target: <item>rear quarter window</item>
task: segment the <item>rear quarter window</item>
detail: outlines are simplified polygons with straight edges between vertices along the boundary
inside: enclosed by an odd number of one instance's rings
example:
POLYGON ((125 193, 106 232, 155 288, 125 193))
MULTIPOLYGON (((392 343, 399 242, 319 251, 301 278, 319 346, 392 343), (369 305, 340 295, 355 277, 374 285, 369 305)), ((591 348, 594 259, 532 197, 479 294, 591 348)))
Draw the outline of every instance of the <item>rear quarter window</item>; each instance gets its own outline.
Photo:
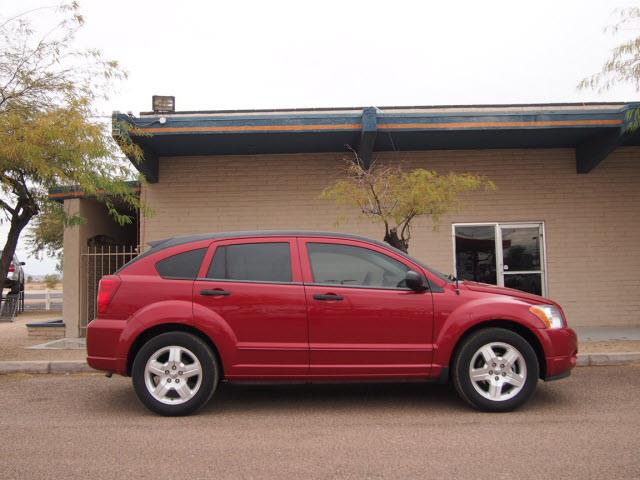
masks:
POLYGON ((200 266, 207 250, 206 248, 201 248, 180 253, 167 258, 156 263, 156 269, 162 278, 183 279, 195 279, 198 274, 200 266))

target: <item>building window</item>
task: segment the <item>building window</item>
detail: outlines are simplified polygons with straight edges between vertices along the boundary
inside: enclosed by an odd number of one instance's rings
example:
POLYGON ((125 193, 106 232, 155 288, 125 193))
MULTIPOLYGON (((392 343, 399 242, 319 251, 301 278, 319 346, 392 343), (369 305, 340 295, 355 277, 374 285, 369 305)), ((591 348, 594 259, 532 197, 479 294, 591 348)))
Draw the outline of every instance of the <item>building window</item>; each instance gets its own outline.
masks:
POLYGON ((278 282, 292 282, 290 245, 286 242, 274 242, 272 243, 252 243, 218 246, 215 251, 214 257, 208 272, 207 278, 212 279, 246 281, 278 282))
POLYGON ((469 280, 517 289, 539 295, 547 295, 544 254, 543 223, 513 223, 509 224, 487 223, 485 224, 459 224, 453 225, 455 264, 456 275, 462 280, 469 280))

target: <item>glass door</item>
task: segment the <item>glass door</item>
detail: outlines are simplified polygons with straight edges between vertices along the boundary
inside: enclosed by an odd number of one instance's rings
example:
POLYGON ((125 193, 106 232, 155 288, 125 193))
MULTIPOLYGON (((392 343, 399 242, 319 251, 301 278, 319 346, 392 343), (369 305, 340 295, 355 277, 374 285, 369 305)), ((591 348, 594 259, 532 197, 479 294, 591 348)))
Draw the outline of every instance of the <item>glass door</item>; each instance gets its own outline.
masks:
POLYGON ((544 264, 542 256, 542 224, 522 224, 506 225, 502 224, 498 226, 499 243, 500 251, 498 268, 501 278, 500 285, 540 295, 545 294, 544 281, 544 264))
POLYGON ((454 225, 455 272, 458 278, 513 288, 540 295, 546 295, 546 286, 544 264, 543 224, 539 223, 524 223, 506 224, 490 223, 492 224, 454 225))
POLYGON ((455 236, 456 276, 461 279, 497 285, 498 281, 496 265, 496 232, 495 225, 472 225, 468 226, 455 226, 455 236))

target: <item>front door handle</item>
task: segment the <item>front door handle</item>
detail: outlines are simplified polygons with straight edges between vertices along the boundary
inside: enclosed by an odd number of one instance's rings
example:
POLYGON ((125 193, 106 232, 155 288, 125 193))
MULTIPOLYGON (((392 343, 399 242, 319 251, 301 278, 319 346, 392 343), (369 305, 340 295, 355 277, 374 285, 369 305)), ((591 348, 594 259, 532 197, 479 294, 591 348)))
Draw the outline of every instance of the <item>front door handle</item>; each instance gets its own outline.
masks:
POLYGON ((316 300, 325 301, 342 301, 343 297, 339 295, 335 294, 317 294, 312 297, 316 300))
POLYGON ((225 290, 219 289, 204 289, 200 291, 200 294, 204 296, 227 296, 231 295, 231 292, 225 290))

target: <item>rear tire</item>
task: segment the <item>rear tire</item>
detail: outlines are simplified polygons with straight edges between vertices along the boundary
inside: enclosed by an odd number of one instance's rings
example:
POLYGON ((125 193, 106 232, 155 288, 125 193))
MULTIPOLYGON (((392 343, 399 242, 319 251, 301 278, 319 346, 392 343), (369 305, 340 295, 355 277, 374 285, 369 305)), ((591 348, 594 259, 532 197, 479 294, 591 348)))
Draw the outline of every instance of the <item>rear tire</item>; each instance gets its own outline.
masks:
POLYGON ((461 398, 478 410, 492 412, 504 412, 514 410, 526 402, 535 390, 539 375, 539 365, 535 351, 527 341, 515 332, 501 328, 487 328, 475 332, 463 341, 453 361, 452 379, 454 386, 461 398))
POLYGON ((150 410, 163 416, 179 416, 191 414, 207 403, 215 392, 219 379, 219 367, 217 359, 207 344, 197 336, 184 332, 168 332, 149 339, 137 353, 132 366, 132 380, 135 391, 140 401, 150 410))

